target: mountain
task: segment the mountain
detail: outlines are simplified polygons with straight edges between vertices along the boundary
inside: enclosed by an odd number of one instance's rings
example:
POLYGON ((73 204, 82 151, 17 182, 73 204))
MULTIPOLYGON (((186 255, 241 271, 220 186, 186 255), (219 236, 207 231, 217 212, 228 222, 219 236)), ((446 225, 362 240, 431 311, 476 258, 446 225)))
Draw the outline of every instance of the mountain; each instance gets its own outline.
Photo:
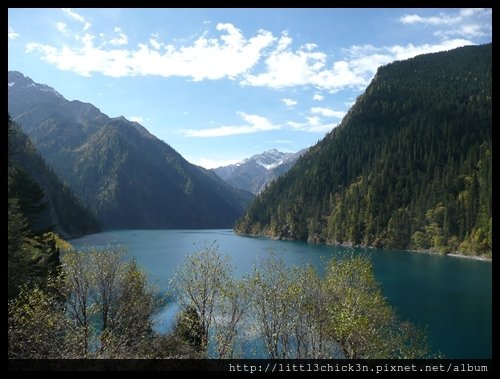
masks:
POLYGON ((9 191, 13 196, 21 199, 26 196, 30 188, 39 186, 43 192, 39 195, 41 202, 46 204, 33 222, 34 231, 50 229, 54 226, 55 231, 64 237, 72 237, 100 231, 100 227, 96 217, 87 209, 81 203, 73 194, 69 188, 61 182, 57 176, 47 165, 38 153, 29 139, 21 130, 17 124, 13 123, 9 120, 9 191))
POLYGON ((234 229, 239 233, 262 234, 279 238, 362 245, 400 249, 429 249, 443 252, 458 251, 469 254, 491 254, 492 194, 492 44, 478 46, 470 46, 439 53, 422 55, 408 60, 395 62, 380 68, 370 84, 338 126, 303 156, 292 169, 275 181, 256 198, 234 229))
POLYGON ((253 195, 235 189, 207 170, 189 163, 171 147, 151 134, 138 123, 129 121, 123 117, 110 118, 92 104, 67 100, 51 87, 36 83, 21 73, 8 71, 8 99, 9 113, 31 139, 39 153, 70 188, 98 217, 104 228, 217 228, 232 227, 253 195))
POLYGON ((227 166, 220 167, 213 170, 217 175, 227 182, 235 187, 257 194, 261 192, 267 185, 270 182, 290 169, 294 165, 297 160, 307 149, 302 150, 296 153, 286 153, 280 152, 276 149, 272 149, 260 154, 255 155, 240 162, 227 166))

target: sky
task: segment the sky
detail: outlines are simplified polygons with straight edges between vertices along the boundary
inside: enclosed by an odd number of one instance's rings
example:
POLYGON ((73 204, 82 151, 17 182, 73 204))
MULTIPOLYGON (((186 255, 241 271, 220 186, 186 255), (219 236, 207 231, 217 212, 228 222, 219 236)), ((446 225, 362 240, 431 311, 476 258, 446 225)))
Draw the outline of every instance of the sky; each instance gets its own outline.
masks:
POLYGON ((123 116, 144 126, 153 134, 167 143, 192 163, 208 168, 230 164, 274 148, 284 152, 295 152, 313 145, 339 124, 358 96, 362 94, 380 66, 421 54, 449 50, 460 46, 490 43, 492 39, 492 9, 377 8, 275 9, 189 9, 65 8, 61 9, 11 8, 8 12, 8 69, 19 71, 36 82, 50 85, 67 99, 92 103, 110 117, 123 116))

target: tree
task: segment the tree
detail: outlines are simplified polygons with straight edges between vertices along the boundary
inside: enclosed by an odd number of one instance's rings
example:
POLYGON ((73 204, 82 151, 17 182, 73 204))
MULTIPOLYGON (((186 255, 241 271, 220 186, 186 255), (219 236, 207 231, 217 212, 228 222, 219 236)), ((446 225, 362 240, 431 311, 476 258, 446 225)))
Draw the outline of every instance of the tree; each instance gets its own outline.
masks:
POLYGON ((123 251, 114 248, 102 251, 78 252, 70 251, 63 255, 61 273, 49 276, 43 285, 23 286, 19 296, 9 302, 9 358, 138 358, 154 352, 159 340, 152 332, 152 316, 156 309, 156 302, 153 290, 147 283, 147 277, 134 261, 125 263, 123 251))
MULTIPOLYGON (((111 311, 108 317, 107 329, 115 337, 113 341, 113 347, 115 352, 112 356, 118 353, 120 357, 134 357, 135 352, 145 341, 148 342, 152 335, 152 323, 151 319, 158 306, 154 290, 147 282, 147 277, 144 271, 133 261, 125 263, 117 262, 119 275, 115 285, 110 291, 115 293, 111 298, 110 307, 111 311)), ((118 252, 117 256, 123 256, 122 252, 118 252)))
POLYGON ((214 337, 216 346, 217 356, 220 359, 230 359, 235 358, 237 338, 240 332, 239 328, 244 318, 249 311, 248 307, 251 299, 249 284, 249 280, 245 278, 241 280, 232 279, 226 282, 222 287, 221 296, 217 305, 218 310, 214 328, 214 337))
POLYGON ((182 309, 193 308, 196 312, 199 319, 201 330, 201 350, 206 351, 209 339, 209 335, 214 319, 217 304, 222 294, 222 287, 231 279, 231 268, 228 263, 227 257, 223 257, 218 251, 215 243, 204 248, 198 253, 187 256, 182 266, 177 269, 172 280, 173 288, 182 309))
POLYGON ((18 295, 21 287, 25 285, 29 286, 34 285, 43 286, 50 275, 57 271, 59 264, 59 250, 56 244, 56 235, 52 233, 40 233, 36 234, 31 230, 29 221, 22 212, 18 199, 9 197, 8 202, 8 297, 11 299, 18 295))
POLYGON ((146 359, 200 359, 204 356, 194 349, 192 345, 174 333, 169 333, 162 335, 155 334, 145 341, 140 348, 140 357, 146 359))
POLYGON ((66 344, 64 335, 71 326, 66 317, 64 309, 54 291, 48 291, 47 289, 53 290, 58 287, 57 278, 51 278, 44 288, 37 285, 30 287, 24 286, 17 297, 8 303, 8 358, 32 359, 61 358, 65 357, 66 344))
POLYGON ((209 343, 213 342, 214 346, 212 350, 218 358, 233 358, 236 353, 236 346, 241 324, 247 311, 250 296, 247 279, 237 280, 232 277, 232 268, 229 264, 228 257, 220 254, 215 243, 194 254, 188 256, 182 265, 178 268, 172 281, 174 291, 181 306, 174 329, 174 334, 189 342, 197 351, 207 354, 209 343))
POLYGON ((173 330, 173 335, 186 342, 197 352, 203 352, 203 347, 202 343, 203 339, 203 327, 196 308, 192 306, 188 306, 181 310, 177 315, 176 321, 173 330))
POLYGON ((407 322, 401 322, 382 294, 380 286, 376 280, 369 259, 358 256, 352 256, 347 259, 331 260, 328 264, 324 280, 327 296, 326 309, 329 319, 326 329, 328 336, 338 343, 343 358, 383 359, 394 358, 425 357, 429 352, 423 333, 407 322))
POLYGON ((135 356, 138 348, 151 334, 151 317, 155 309, 156 302, 152 289, 148 286, 145 274, 140 270, 135 262, 124 262, 124 253, 119 249, 110 249, 103 251, 93 251, 84 253, 74 252, 67 253, 63 257, 63 267, 64 281, 62 289, 66 295, 68 313, 71 319, 80 329, 79 335, 82 339, 80 345, 82 349, 79 354, 82 357, 97 356, 111 358, 126 358, 135 356), (100 322, 94 321, 96 316, 100 322))
POLYGON ((62 264, 64 279, 62 290, 66 299, 67 310, 71 320, 77 327, 82 338, 81 343, 81 351, 77 352, 78 356, 85 358, 88 356, 90 347, 91 327, 90 319, 96 308, 91 308, 92 302, 91 296, 92 276, 92 268, 89 261, 89 254, 73 252, 63 255, 62 264))
POLYGON ((274 256, 272 256, 261 262, 259 266, 254 268, 254 274, 252 278, 253 306, 254 305, 256 319, 268 354, 271 359, 291 358, 292 328, 291 296, 292 294, 291 287, 292 279, 290 273, 286 268, 282 260, 278 259, 274 256))
POLYGON ((337 357, 337 350, 336 343, 329 339, 326 332, 326 327, 329 321, 329 317, 326 311, 328 302, 330 301, 325 290, 325 284, 323 280, 312 266, 307 266, 303 268, 294 268, 294 279, 292 283, 293 288, 291 292, 293 295, 290 306, 294 315, 293 332, 295 343, 295 358, 316 359, 337 357))
POLYGON ((8 297, 11 299, 18 295, 20 290, 21 286, 29 281, 28 273, 29 267, 29 259, 31 255, 32 246, 34 242, 29 238, 29 232, 28 221, 21 212, 17 199, 9 198, 8 201, 8 297))
POLYGON ((426 357, 429 353, 428 344, 424 333, 409 322, 401 321, 382 295, 380 287, 374 276, 370 261, 367 258, 356 256, 330 260, 326 265, 326 274, 321 278, 312 267, 298 268, 286 268, 281 260, 272 256, 260 264, 254 271, 252 291, 252 310, 270 359, 289 358, 409 358, 426 357))
POLYGON ((41 230, 36 230, 35 224, 40 214, 46 207, 44 200, 44 191, 14 159, 18 146, 11 141, 18 132, 18 127, 14 125, 9 114, 8 121, 9 144, 8 159, 8 291, 8 296, 10 300, 18 295, 21 287, 34 285, 43 286, 50 275, 56 271, 59 265, 59 251, 55 243, 55 235, 41 230))
POLYGON ((25 170, 13 163, 9 170, 9 197, 18 199, 21 212, 25 215, 29 222, 29 227, 34 230, 35 228, 37 219, 41 212, 47 208, 47 204, 44 200, 45 195, 43 190, 38 183, 35 182, 25 170))
POLYGON ((95 251, 90 255, 91 259, 89 263, 92 268, 99 268, 90 272, 91 276, 91 296, 101 316, 101 330, 104 331, 111 325, 110 319, 115 311, 120 289, 118 283, 120 279, 120 263, 123 259, 123 253, 113 250, 104 252, 95 251))

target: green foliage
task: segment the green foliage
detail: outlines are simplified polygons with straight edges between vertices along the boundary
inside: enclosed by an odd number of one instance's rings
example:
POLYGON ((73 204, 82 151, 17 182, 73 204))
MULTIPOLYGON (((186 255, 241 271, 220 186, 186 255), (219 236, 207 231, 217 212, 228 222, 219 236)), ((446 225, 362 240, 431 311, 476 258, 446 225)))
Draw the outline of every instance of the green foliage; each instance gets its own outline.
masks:
POLYGON ((170 334, 158 335, 152 335, 148 340, 144 341, 138 352, 138 357, 148 359, 200 359, 205 356, 195 348, 188 342, 174 333, 168 333, 170 334))
MULTIPOLYGON (((185 260, 184 264, 178 268, 172 281, 173 287, 180 304, 184 310, 179 321, 181 327, 187 323, 195 323, 195 335, 201 335, 201 341, 199 341, 199 351, 206 351, 208 344, 209 335, 215 317, 214 313, 222 291, 224 284, 230 282, 231 270, 227 261, 227 257, 223 257, 218 251, 217 247, 215 243, 202 249, 199 253, 190 255, 185 260)), ((189 341, 192 341, 191 336, 186 336, 189 341)))
POLYGON ((382 295, 379 284, 374 277, 370 261, 366 258, 353 256, 339 260, 332 259, 328 262, 326 272, 322 279, 312 267, 287 269, 280 260, 273 257, 263 262, 255 272, 253 286, 254 295, 253 300, 257 324, 270 358, 366 358, 422 358, 429 355, 428 345, 423 332, 407 322, 400 321, 391 307, 382 295))
POLYGON ((12 170, 9 166, 8 182, 9 186, 8 199, 8 296, 10 300, 18 295, 21 287, 36 285, 43 286, 48 276, 56 270, 59 264, 59 251, 55 242, 55 234, 39 232, 35 233, 32 229, 36 219, 43 208, 39 203, 43 193, 40 188, 25 174, 21 174, 21 169, 12 170), (22 191, 18 190, 22 187, 21 183, 27 184, 22 191))
POLYGON ((326 326, 327 334, 337 341, 343 356, 347 358, 382 359, 395 358, 422 358, 429 354, 425 335, 408 322, 403 322, 398 319, 394 311, 383 296, 380 287, 373 274, 371 263, 366 257, 353 256, 348 259, 342 260, 331 260, 328 265, 325 277, 324 290, 330 300, 327 304, 327 311, 329 318, 326 326))
POLYGON ((154 295, 146 280, 146 276, 134 261, 124 262, 122 252, 110 249, 105 251, 95 251, 86 253, 66 252, 62 257, 62 271, 48 277, 42 285, 23 286, 18 296, 9 301, 9 358, 126 358, 157 357, 161 354, 156 350, 162 339, 153 335, 151 317, 157 308, 154 295))
POLYGON ((242 339, 240 327, 244 322, 246 317, 249 312, 248 308, 251 300, 250 288, 248 282, 248 278, 244 278, 239 280, 233 279, 228 281, 222 286, 221 295, 217 304, 218 314, 214 321, 214 330, 213 337, 215 341, 217 358, 222 359, 230 359, 240 357, 240 353, 238 343, 242 339))
POLYGON ((8 358, 38 359, 53 358, 65 358, 65 332, 72 327, 66 318, 64 310, 57 296, 51 293, 58 284, 56 279, 50 278, 44 289, 36 285, 30 288, 24 286, 17 297, 8 303, 8 342, 8 358))
POLYGON ((408 322, 400 320, 381 292, 380 285, 375 279, 370 261, 363 257, 352 256, 337 260, 333 259, 327 263, 325 276, 321 277, 311 266, 287 268, 281 260, 272 255, 255 267, 252 277, 240 280, 230 277, 231 267, 225 264, 223 259, 210 248, 208 255, 206 249, 198 254, 189 256, 177 273, 176 290, 182 305, 174 330, 174 336, 189 343, 206 356, 206 351, 214 351, 216 358, 234 358, 239 337, 244 339, 247 332, 261 339, 270 359, 308 358, 312 359, 329 358, 424 358, 430 356, 428 343, 424 332, 408 322), (210 322, 207 330, 202 321, 202 312, 198 303, 203 299, 210 304, 210 322), (193 288, 198 289, 200 293, 217 295, 197 299, 193 288), (186 287, 183 274, 188 270, 191 286, 186 287), (217 291, 210 290, 202 283, 210 283, 218 287, 217 291), (222 282, 216 281, 219 274, 226 279, 222 282), (205 265, 214 265, 210 270, 206 270, 205 265), (210 255, 216 260, 207 260, 210 255), (210 332, 204 337, 206 331, 210 332))
POLYGON ((27 217, 31 230, 35 225, 38 217, 42 211, 46 209, 48 203, 43 203, 44 193, 42 188, 35 182, 31 178, 25 170, 12 164, 8 173, 8 183, 9 197, 17 199, 19 204, 21 213, 27 217))
POLYGON ((124 263, 122 251, 115 249, 108 249, 104 251, 92 251, 87 253, 69 252, 63 255, 62 260, 63 276, 64 280, 61 290, 65 295, 68 316, 80 331, 79 345, 82 349, 79 353, 81 357, 89 357, 96 356, 105 358, 122 357, 134 357, 142 343, 149 338, 152 333, 151 324, 151 316, 156 308, 154 294, 147 284, 146 277, 134 261, 124 263))
POLYGON ((151 317, 156 309, 154 296, 146 282, 146 277, 135 262, 123 262, 123 252, 111 249, 84 253, 66 252, 63 257, 62 271, 47 278, 43 286, 24 286, 17 297, 9 302, 9 358, 205 358, 211 353, 218 358, 235 358, 248 330, 261 338, 271 358, 423 358, 429 355, 427 342, 422 331, 407 322, 400 321, 382 294, 367 258, 353 256, 328 262, 325 275, 321 278, 312 267, 288 268, 273 256, 261 262, 251 278, 234 279, 228 261, 212 246, 197 254, 191 255, 177 272, 176 287, 181 307, 173 332, 166 335, 155 335, 151 329, 151 317))
POLYGON ((277 238, 407 249, 429 249, 445 253, 459 251, 469 254, 491 255, 491 234, 492 164, 491 160, 492 142, 492 48, 491 44, 459 48, 451 51, 420 56, 381 67, 370 85, 337 127, 300 159, 292 169, 273 183, 257 197, 235 227, 236 232, 246 234, 264 234, 277 238))
POLYGON ((187 306, 187 308, 183 309, 178 313, 176 322, 173 329, 173 335, 188 343, 195 351, 200 352, 204 351, 205 347, 202 345, 204 337, 204 331, 203 326, 195 306, 187 306))
POLYGON ((292 337, 290 328, 294 320, 293 315, 292 299, 297 288, 293 285, 292 273, 288 271, 281 260, 273 259, 269 259, 262 262, 259 268, 255 268, 254 275, 252 279, 253 304, 255 304, 256 318, 267 351, 270 357, 274 359, 288 358, 291 350, 292 337))
POLYGON ((8 297, 12 298, 19 293, 20 287, 29 280, 27 273, 30 261, 32 244, 34 243, 29 237, 29 233, 28 222, 21 212, 18 204, 18 200, 9 198, 8 201, 8 297))

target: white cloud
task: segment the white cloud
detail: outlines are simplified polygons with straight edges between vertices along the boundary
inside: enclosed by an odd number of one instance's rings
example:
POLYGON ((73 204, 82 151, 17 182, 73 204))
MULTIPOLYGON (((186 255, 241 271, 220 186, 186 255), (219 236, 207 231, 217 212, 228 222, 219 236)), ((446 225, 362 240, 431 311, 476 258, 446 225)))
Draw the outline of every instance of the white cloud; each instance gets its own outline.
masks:
POLYGON ((353 83, 363 83, 363 79, 366 86, 379 67, 394 61, 408 59, 423 54, 444 51, 459 47, 473 44, 472 41, 465 39, 453 39, 451 40, 445 40, 436 44, 432 44, 414 45, 410 43, 405 46, 397 45, 377 48, 371 45, 364 45, 362 46, 356 45, 343 50, 349 59, 341 62, 336 62, 339 66, 337 76, 343 78, 344 82, 337 82, 335 86, 331 86, 330 92, 335 92, 336 87, 344 88, 353 83))
POLYGON ((28 43, 26 46, 26 52, 39 51, 43 54, 42 59, 49 63, 56 65, 60 70, 72 71, 83 76, 90 76, 91 71, 97 71, 101 72, 105 75, 116 77, 123 76, 130 73, 125 63, 130 58, 126 50, 111 50, 103 61, 103 51, 99 49, 94 48, 93 43, 94 35, 86 34, 80 39, 84 46, 77 51, 72 51, 69 47, 65 46, 59 49, 49 45, 44 45, 36 43, 28 43))
POLYGON ((293 130, 300 131, 315 133, 325 133, 329 132, 340 124, 338 123, 325 122, 321 117, 328 118, 336 118, 341 119, 345 116, 346 112, 340 111, 336 111, 328 108, 320 107, 312 107, 310 110, 311 114, 310 116, 306 116, 304 122, 288 121, 284 124, 293 130))
POLYGON ((379 67, 388 63, 389 63, 395 59, 392 54, 387 54, 387 51, 384 51, 384 48, 378 49, 371 45, 366 45, 364 46, 352 46, 344 51, 350 56, 349 64, 352 70, 358 75, 371 77, 379 67))
POLYGON ((85 31, 87 30, 91 27, 91 23, 86 21, 82 16, 75 12, 70 8, 62 8, 61 10, 68 16, 73 19, 83 24, 83 29, 81 30, 85 31))
POLYGON ((304 49, 309 51, 314 49, 318 47, 319 46, 313 43, 308 43, 304 45, 304 49))
POLYGON ((320 94, 314 94, 313 96, 313 100, 318 101, 322 101, 324 98, 324 96, 320 94))
POLYGON ((486 36, 492 32, 486 30, 484 25, 476 24, 466 24, 468 25, 463 25, 458 28, 450 30, 443 31, 443 30, 436 31, 434 34, 438 36, 445 36, 443 37, 458 35, 456 36, 469 37, 481 37, 486 36))
POLYGON ((462 15, 464 17, 470 17, 478 14, 482 15, 491 16, 492 11, 491 9, 479 8, 465 8, 460 10, 460 15, 462 15))
POLYGON ((39 51, 44 61, 54 64, 60 69, 74 72, 84 76, 90 76, 94 72, 99 72, 107 76, 116 77, 138 75, 157 75, 166 77, 177 76, 190 78, 195 81, 199 81, 207 79, 214 80, 224 78, 234 79, 251 69, 261 58, 262 50, 272 44, 275 39, 270 32, 261 30, 253 37, 246 39, 239 30, 231 24, 217 24, 217 30, 221 32, 220 38, 212 38, 200 37, 190 45, 177 48, 172 45, 166 45, 163 52, 150 48, 147 44, 141 43, 136 50, 117 48, 106 49, 102 46, 93 46, 94 35, 86 34, 80 39, 81 47, 64 46, 60 48, 54 46, 32 42, 27 45, 27 52, 39 51))
POLYGON ((405 46, 396 45, 392 47, 388 48, 392 55, 395 60, 402 60, 411 58, 418 55, 429 53, 433 53, 437 52, 450 50, 459 47, 474 44, 471 41, 462 39, 456 39, 452 40, 446 40, 434 45, 426 44, 418 46, 415 46, 411 43, 405 46))
MULTIPOLYGON (((208 31, 188 45, 176 46, 160 40, 158 34, 151 34, 150 38, 143 43, 139 43, 136 48, 125 48, 129 38, 116 26, 115 31, 118 35, 108 43, 112 45, 94 44, 94 35, 87 33, 82 37, 78 37, 77 46, 64 45, 60 47, 34 42, 27 44, 27 52, 41 52, 41 59, 63 70, 71 71, 84 76, 90 76, 95 72, 112 77, 153 75, 167 77, 175 76, 188 78, 194 81, 223 79, 238 80, 241 85, 256 86, 278 89, 296 86, 312 86, 318 91, 327 91, 333 93, 347 89, 361 90, 366 87, 379 67, 395 60, 406 59, 419 54, 448 50, 456 47, 473 44, 471 40, 465 38, 445 39, 439 43, 433 44, 376 47, 371 45, 355 46, 343 49, 344 58, 332 62, 325 52, 319 51, 315 44, 307 43, 297 49, 292 49, 293 39, 285 31, 277 38, 270 31, 260 30, 249 38, 244 36, 239 28, 227 23, 219 23, 215 26, 219 33, 218 37, 209 37, 208 31)), ((483 31, 471 26, 463 27, 463 33, 478 34, 483 31)), ((323 100, 323 95, 315 94, 313 99, 317 101, 323 100)))
POLYGON ((288 121, 286 124, 294 130, 310 132, 315 133, 325 133, 329 132, 339 124, 337 123, 323 123, 319 117, 315 116, 306 117, 306 121, 301 123, 300 122, 288 121))
POLYGON ((443 13, 433 16, 422 16, 415 14, 408 14, 400 17, 399 21, 404 24, 413 24, 440 25, 453 25, 462 22, 465 18, 469 18, 475 16, 491 15, 491 9, 479 8, 464 8, 459 11, 456 15, 451 16, 443 13))
POLYGON ((328 108, 315 107, 311 107, 311 112, 314 114, 318 114, 324 117, 327 117, 332 118, 330 117, 338 118, 342 118, 345 116, 345 112, 341 111, 335 111, 328 108))
POLYGON ((13 28, 9 26, 8 29, 8 38, 11 39, 15 39, 20 36, 19 35, 19 34, 15 32, 13 28))
POLYGON ((418 23, 422 23, 423 19, 422 17, 414 14, 412 15, 405 15, 399 18, 399 21, 404 24, 411 24, 418 23))
POLYGON ((143 123, 144 122, 144 118, 141 116, 128 116, 127 118, 131 121, 139 123, 143 123))
POLYGON ((404 24, 418 24, 416 23, 435 25, 446 25, 455 24, 462 21, 462 16, 451 17, 447 15, 441 14, 438 16, 424 17, 414 14, 411 15, 405 15, 400 18, 400 22, 404 24))
POLYGON ((468 37, 478 37, 484 36, 488 35, 482 30, 483 26, 482 25, 474 24, 470 24, 466 25, 463 25, 460 29, 460 35, 468 37))
POLYGON ((218 137, 235 135, 250 134, 274 130, 281 129, 281 126, 272 124, 267 118, 256 115, 250 115, 243 112, 238 112, 238 114, 246 123, 243 125, 239 125, 223 126, 198 130, 193 129, 181 130, 181 133, 189 137, 218 137))
POLYGON ((288 107, 294 107, 292 106, 297 105, 297 101, 293 100, 294 99, 285 98, 283 100, 282 98, 283 103, 288 107))
POLYGON ((450 36, 459 36, 469 38, 486 36, 491 35, 491 20, 484 20, 487 17, 491 19, 491 9, 477 8, 469 8, 460 10, 453 15, 449 15, 441 13, 433 16, 421 16, 416 14, 406 15, 402 16, 399 20, 401 23, 410 25, 419 24, 426 26, 429 25, 438 28, 434 33, 436 35, 446 39, 450 36))
POLYGON ((61 32, 63 32, 63 33, 67 31, 67 24, 63 22, 57 22, 56 25, 57 29, 61 32))
POLYGON ((286 50, 292 43, 293 41, 291 37, 289 37, 288 32, 283 32, 282 35, 278 41, 277 51, 281 52, 282 51, 286 50))
POLYGON ((331 94, 346 88, 354 88, 361 89, 367 86, 372 75, 367 75, 363 72, 356 72, 354 66, 348 61, 342 60, 334 63, 332 69, 319 72, 314 79, 315 85, 321 88, 327 89, 331 94))
POLYGON ((80 15, 72 10, 71 8, 62 8, 61 10, 70 17, 82 23, 85 23, 85 19, 80 15))
POLYGON ((161 48, 164 44, 158 41, 159 36, 157 33, 153 33, 150 38, 149 42, 152 47, 157 50, 160 50, 161 48))
POLYGON ((128 43, 128 37, 122 32, 121 28, 115 26, 114 31, 119 35, 108 42, 113 45, 118 46, 127 45, 128 43))
POLYGON ((359 46, 353 46, 343 50, 347 55, 346 59, 336 61, 328 67, 326 53, 301 49, 293 51, 289 48, 290 42, 290 37, 282 35, 281 39, 286 38, 286 42, 278 43, 278 48, 271 52, 265 61, 265 71, 256 74, 252 73, 247 74, 241 84, 277 88, 312 85, 319 89, 328 90, 331 94, 347 88, 360 89, 366 87, 378 68, 395 60, 406 59, 421 54, 448 50, 456 47, 473 44, 470 40, 462 39, 447 40, 436 44, 432 44, 399 46, 375 47, 371 45, 359 46))
POLYGON ((322 52, 313 51, 303 48, 293 51, 288 47, 291 45, 292 39, 287 35, 282 35, 278 42, 278 47, 265 59, 266 68, 266 72, 255 74, 248 74, 243 81, 243 84, 254 86, 262 86, 274 88, 282 88, 300 85, 319 84, 318 72, 324 69, 326 62, 326 54, 322 52))

